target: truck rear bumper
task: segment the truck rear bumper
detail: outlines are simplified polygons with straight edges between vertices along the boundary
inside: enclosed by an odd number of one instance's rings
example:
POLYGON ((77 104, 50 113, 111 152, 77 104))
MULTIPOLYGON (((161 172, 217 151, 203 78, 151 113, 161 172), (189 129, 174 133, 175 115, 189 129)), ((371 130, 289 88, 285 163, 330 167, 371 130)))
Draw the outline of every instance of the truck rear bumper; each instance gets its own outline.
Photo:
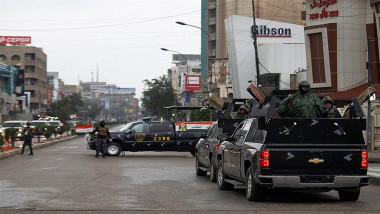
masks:
POLYGON ((366 175, 362 176, 276 176, 258 175, 262 185, 270 186, 276 188, 329 188, 333 189, 338 188, 349 188, 365 186, 369 184, 369 176, 366 175))

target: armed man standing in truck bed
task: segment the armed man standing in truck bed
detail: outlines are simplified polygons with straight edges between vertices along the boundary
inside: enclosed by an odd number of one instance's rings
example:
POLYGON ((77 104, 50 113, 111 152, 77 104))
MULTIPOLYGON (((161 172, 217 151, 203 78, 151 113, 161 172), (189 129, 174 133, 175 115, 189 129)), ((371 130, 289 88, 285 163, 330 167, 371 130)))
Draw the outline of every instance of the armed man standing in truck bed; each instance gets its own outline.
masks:
POLYGON ((285 98, 278 106, 276 110, 281 117, 310 118, 318 118, 327 116, 327 108, 323 104, 321 100, 313 94, 310 90, 310 84, 306 81, 302 81, 299 85, 299 91, 298 91, 289 97, 285 98))

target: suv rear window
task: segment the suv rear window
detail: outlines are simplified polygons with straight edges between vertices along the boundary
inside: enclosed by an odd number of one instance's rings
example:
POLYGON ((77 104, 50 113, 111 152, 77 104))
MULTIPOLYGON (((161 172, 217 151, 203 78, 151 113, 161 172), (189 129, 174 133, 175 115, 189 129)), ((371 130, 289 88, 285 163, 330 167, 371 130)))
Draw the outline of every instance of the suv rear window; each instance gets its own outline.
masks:
POLYGON ((3 127, 22 127, 22 123, 20 122, 5 122, 3 125, 3 127))

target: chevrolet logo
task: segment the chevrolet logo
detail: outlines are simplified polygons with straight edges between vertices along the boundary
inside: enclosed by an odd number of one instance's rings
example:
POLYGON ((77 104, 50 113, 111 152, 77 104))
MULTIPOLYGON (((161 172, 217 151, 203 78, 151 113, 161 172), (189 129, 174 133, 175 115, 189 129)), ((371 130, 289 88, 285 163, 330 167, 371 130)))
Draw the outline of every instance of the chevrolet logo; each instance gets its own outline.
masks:
POLYGON ((322 163, 326 160, 323 159, 315 158, 313 159, 309 159, 309 161, 307 162, 317 164, 322 163))

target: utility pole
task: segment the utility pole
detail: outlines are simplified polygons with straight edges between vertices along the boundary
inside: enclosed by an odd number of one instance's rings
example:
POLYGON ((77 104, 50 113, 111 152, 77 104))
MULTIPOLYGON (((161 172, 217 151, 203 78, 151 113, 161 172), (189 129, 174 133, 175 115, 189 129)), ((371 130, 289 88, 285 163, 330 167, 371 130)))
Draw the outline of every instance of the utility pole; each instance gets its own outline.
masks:
MULTIPOLYGON (((372 149, 372 145, 371 141, 372 135, 371 137, 372 127, 371 102, 370 98, 368 98, 368 102, 367 121, 367 141, 368 151, 371 151, 372 149)), ((373 38, 369 37, 367 43, 368 41, 368 60, 367 64, 368 76, 368 87, 372 86, 372 73, 371 75, 372 69, 372 39, 373 38)))
POLYGON ((259 60, 258 54, 257 39, 257 29, 256 20, 255 9, 255 5, 254 0, 252 0, 252 4, 253 18, 253 29, 254 27, 253 33, 254 45, 255 53, 256 71, 257 88, 259 88, 260 79, 259 60))

